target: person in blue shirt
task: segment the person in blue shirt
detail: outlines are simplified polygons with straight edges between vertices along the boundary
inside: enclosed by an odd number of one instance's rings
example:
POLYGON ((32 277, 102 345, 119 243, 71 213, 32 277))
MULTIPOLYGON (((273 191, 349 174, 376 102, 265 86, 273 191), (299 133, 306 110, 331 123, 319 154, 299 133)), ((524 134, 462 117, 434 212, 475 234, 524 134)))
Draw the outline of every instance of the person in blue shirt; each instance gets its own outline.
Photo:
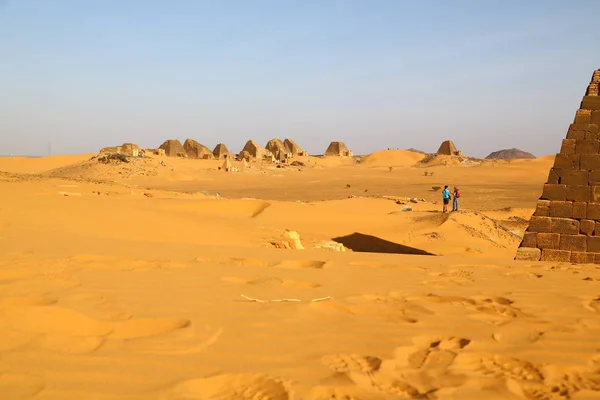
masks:
POLYGON ((445 185, 443 191, 442 190, 443 204, 443 213, 448 213, 448 205, 450 201, 451 197, 451 194, 449 190, 447 185, 445 185))

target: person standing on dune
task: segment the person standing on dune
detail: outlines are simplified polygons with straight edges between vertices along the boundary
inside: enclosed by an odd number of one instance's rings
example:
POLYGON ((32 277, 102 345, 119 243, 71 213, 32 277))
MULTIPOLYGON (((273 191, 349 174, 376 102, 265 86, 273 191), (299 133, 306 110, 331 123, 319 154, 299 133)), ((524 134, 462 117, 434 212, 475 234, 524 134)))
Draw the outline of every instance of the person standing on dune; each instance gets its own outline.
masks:
POLYGON ((453 195, 453 206, 452 211, 458 211, 459 207, 459 198, 461 197, 461 193, 458 187, 454 186, 453 195))
POLYGON ((443 213, 448 213, 448 205, 450 201, 451 195, 450 191, 448 189, 448 185, 445 185, 443 191, 442 190, 443 204, 443 213))

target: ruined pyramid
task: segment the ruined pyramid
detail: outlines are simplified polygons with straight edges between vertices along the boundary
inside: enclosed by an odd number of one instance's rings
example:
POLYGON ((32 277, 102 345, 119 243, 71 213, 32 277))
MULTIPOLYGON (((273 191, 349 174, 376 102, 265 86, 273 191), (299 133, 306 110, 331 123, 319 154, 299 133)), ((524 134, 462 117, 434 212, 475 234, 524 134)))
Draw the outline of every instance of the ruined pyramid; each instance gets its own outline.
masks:
POLYGON ((549 261, 579 263, 600 263, 600 103, 600 68, 594 72, 580 106, 562 144, 559 155, 557 154, 535 211, 514 258, 520 260, 549 261))

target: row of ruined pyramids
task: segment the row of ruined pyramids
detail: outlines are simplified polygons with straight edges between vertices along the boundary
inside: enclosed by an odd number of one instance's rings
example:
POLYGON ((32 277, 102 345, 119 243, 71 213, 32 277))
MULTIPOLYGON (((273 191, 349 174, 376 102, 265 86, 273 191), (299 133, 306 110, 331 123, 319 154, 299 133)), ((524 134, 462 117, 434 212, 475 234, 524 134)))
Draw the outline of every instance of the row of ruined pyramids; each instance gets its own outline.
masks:
POLYGON ((562 143, 560 151, 556 156, 533 215, 525 232, 514 259, 520 260, 569 262, 574 263, 593 263, 600 264, 600 83, 600 68, 593 73, 580 105, 562 143))
MULTIPOLYGON (((187 139, 183 145, 178 140, 172 139, 164 142, 159 148, 165 151, 165 155, 173 157, 184 157, 206 159, 216 158, 219 159, 228 158, 231 154, 225 144, 219 143, 212 151, 206 146, 192 139, 187 139)), ((277 159, 282 159, 305 155, 307 154, 294 140, 290 139, 281 140, 276 138, 269 140, 264 148, 252 140, 248 141, 239 154, 244 158, 261 158, 271 155, 277 159)), ((325 155, 332 155, 343 156, 352 154, 342 142, 332 142, 326 150, 325 155)))

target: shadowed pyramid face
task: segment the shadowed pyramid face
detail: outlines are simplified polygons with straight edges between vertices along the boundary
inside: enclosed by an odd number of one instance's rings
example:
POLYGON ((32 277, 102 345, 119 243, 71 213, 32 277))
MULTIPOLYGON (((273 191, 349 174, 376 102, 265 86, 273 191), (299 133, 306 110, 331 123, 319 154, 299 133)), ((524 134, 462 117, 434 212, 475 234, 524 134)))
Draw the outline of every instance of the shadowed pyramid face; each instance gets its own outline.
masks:
POLYGON ((515 259, 569 262, 578 263, 600 263, 600 94, 598 90, 600 82, 600 70, 595 70, 581 103, 562 143, 560 152, 556 157, 536 208, 516 255, 515 259))

